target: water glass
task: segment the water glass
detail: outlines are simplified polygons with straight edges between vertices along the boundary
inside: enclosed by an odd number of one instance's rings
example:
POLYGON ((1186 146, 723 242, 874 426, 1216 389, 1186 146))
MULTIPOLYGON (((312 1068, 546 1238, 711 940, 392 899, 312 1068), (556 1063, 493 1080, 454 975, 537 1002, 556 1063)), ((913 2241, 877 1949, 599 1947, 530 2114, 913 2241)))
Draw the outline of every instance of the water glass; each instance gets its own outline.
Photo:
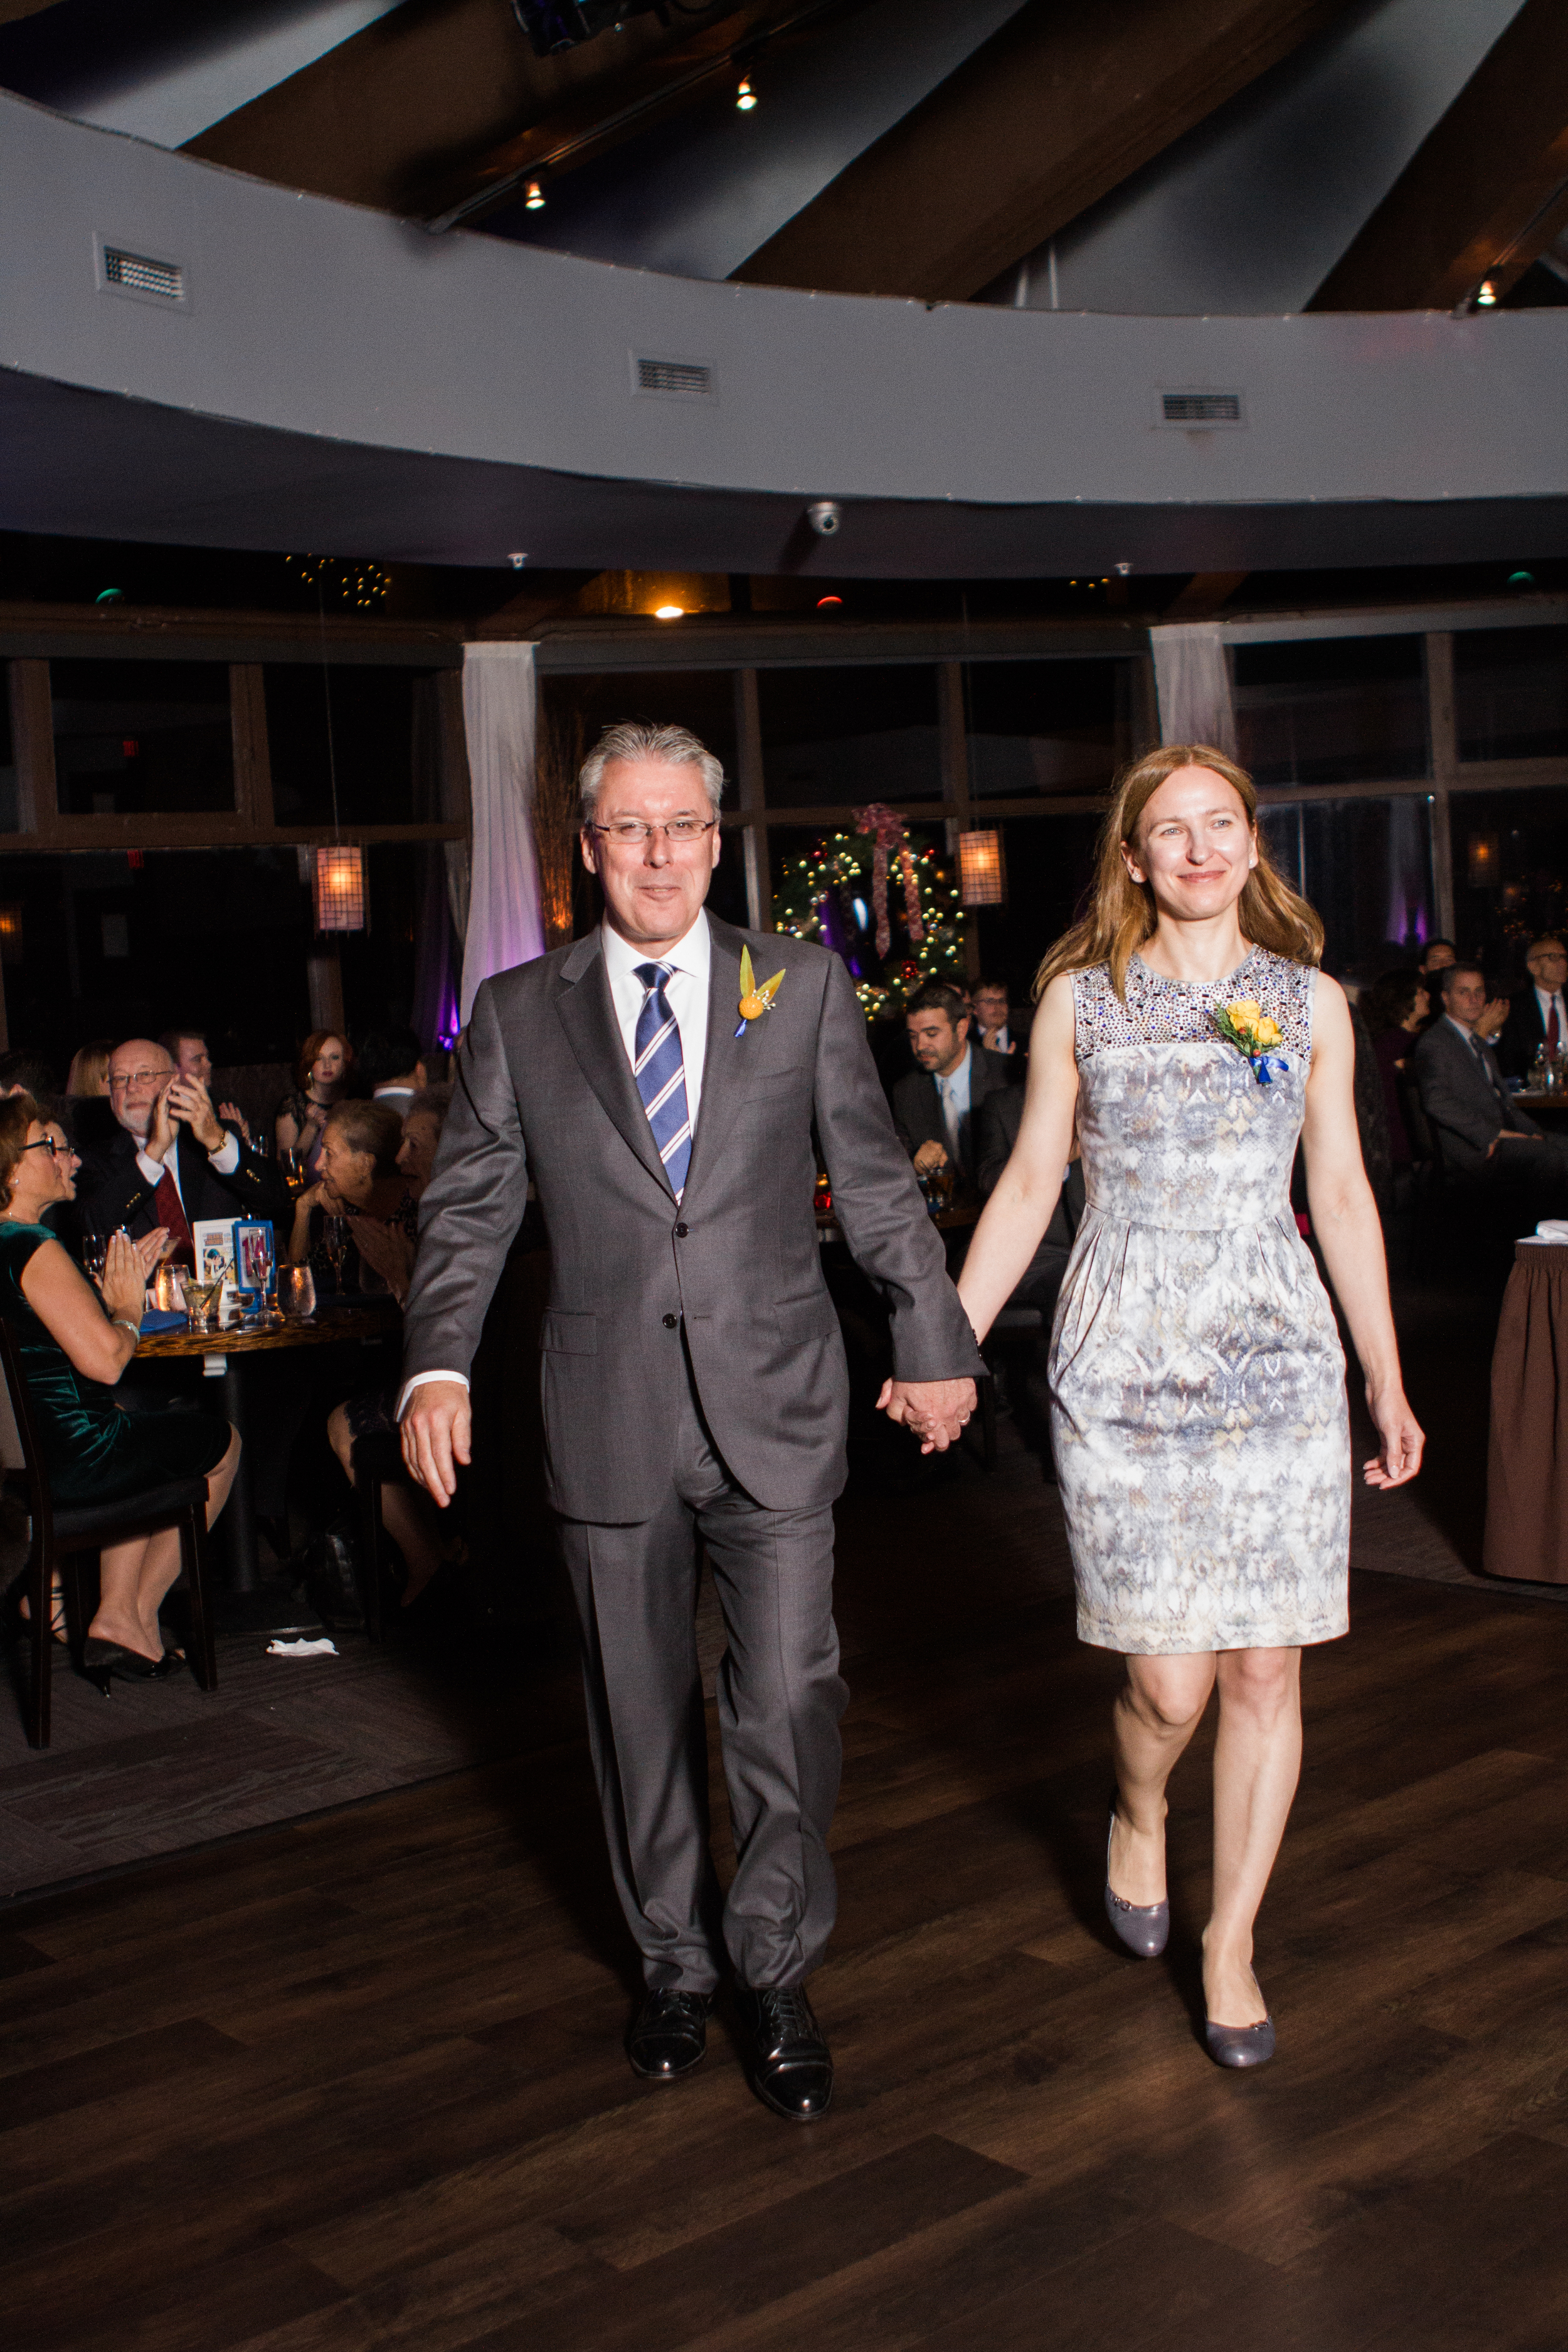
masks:
POLYGON ((184 1276, 184 1293, 188 1328, 193 1335, 204 1333, 216 1328, 217 1309, 223 1285, 222 1276, 202 1281, 192 1271, 184 1276))
POLYGON ((279 1307, 286 1321, 300 1322, 309 1319, 315 1310, 316 1301, 315 1287, 311 1270, 308 1265, 280 1264, 277 1271, 277 1296, 279 1307))
POLYGON ((327 1214, 322 1221, 322 1246, 332 1270, 334 1291, 341 1293, 342 1289, 342 1270, 351 1237, 347 1218, 340 1215, 327 1214))

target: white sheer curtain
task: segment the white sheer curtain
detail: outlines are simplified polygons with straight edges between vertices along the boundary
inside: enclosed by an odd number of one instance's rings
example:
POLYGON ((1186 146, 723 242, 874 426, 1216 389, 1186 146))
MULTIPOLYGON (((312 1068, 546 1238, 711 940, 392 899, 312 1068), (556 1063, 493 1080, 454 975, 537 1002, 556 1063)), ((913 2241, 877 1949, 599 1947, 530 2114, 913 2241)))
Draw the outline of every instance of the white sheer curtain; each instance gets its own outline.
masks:
POLYGON ((1230 674, 1224 640, 1217 624, 1159 624, 1151 629, 1162 743, 1205 743, 1236 758, 1237 736, 1230 674))
MULTIPOLYGON (((531 822, 536 729, 536 688, 533 643, 466 645, 462 685, 464 722, 472 797, 472 836, 459 1013, 466 1027, 478 989, 487 977, 543 953, 544 934, 531 822)), ((456 908, 462 877, 448 870, 456 908)))

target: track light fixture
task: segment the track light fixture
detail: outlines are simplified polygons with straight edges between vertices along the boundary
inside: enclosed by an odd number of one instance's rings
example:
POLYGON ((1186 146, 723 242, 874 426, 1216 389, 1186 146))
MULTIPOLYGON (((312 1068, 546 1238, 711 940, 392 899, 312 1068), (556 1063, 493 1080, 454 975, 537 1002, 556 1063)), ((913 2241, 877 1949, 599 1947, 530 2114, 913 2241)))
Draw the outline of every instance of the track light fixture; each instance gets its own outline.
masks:
POLYGON ((741 81, 738 88, 736 101, 738 110, 744 112, 752 110, 758 102, 749 77, 741 81))

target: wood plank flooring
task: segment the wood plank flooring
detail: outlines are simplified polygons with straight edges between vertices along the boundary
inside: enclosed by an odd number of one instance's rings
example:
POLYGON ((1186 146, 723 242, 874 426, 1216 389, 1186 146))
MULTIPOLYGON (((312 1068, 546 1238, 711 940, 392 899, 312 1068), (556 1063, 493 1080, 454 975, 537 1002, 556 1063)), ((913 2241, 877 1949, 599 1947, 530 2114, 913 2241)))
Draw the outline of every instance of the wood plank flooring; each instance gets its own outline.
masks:
POLYGON ((16 2352, 1561 2352, 1568 2327, 1568 1609, 1374 1574, 1356 1579, 1352 1636, 1308 1656, 1308 1774, 1258 1940, 1281 2055, 1257 2077, 1224 2075, 1201 2053, 1195 1944, 1206 1895, 1207 1748, 1194 1748, 1173 1784, 1172 1956, 1142 1966, 1112 1948, 1100 1913, 1108 1708, 1117 1664, 1076 1643, 1048 1497, 1019 1475, 984 1485, 965 1475, 848 1506, 842 1601, 853 1696, 837 1834, 842 1924, 814 1990, 840 2065, 835 2112, 809 2131, 772 2119, 750 2095, 721 2018, 701 2074, 672 2089, 636 2084, 619 2049, 632 1982, 579 1734, 352 1809, 0 1912, 0 2308, 16 2352))

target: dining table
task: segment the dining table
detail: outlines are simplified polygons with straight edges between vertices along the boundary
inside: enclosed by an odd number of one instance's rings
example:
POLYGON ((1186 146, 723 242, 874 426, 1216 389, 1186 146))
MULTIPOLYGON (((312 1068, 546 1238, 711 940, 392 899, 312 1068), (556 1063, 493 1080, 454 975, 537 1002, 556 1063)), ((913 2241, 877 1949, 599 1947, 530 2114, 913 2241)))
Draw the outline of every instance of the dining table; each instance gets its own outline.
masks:
POLYGON ((1521 1092, 1512 1097, 1514 1104, 1549 1132, 1562 1132, 1568 1129, 1568 1090, 1558 1089, 1549 1092, 1521 1092))
POLYGON ((242 1598, 258 1593, 262 1580, 249 1449, 248 1371, 260 1359, 282 1352, 353 1345, 374 1347, 395 1336, 402 1312, 390 1296, 340 1303, 328 1298, 308 1318, 272 1320, 257 1328, 235 1328, 199 1331, 174 1328, 142 1335, 136 1361, 200 1361, 204 1377, 222 1380, 224 1413, 241 1437, 241 1454, 223 1524, 226 1527, 230 1591, 242 1598))

